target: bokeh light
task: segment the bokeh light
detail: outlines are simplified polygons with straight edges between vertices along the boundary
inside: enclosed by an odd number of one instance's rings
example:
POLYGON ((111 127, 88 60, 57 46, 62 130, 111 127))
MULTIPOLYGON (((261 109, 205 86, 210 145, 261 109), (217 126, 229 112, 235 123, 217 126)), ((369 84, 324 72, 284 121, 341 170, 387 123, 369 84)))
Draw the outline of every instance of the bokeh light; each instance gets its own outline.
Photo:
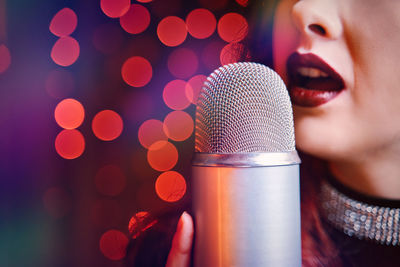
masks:
POLYGON ((155 225, 157 222, 157 220, 148 220, 151 216, 149 212, 145 211, 142 211, 138 212, 134 215, 131 218, 128 225, 128 229, 132 236, 132 238, 137 238, 141 232, 143 232, 155 225), (147 223, 146 224, 146 225, 143 224, 147 223))
POLYGON ((121 232, 117 230, 111 229, 113 230, 109 230, 102 235, 99 242, 100 251, 102 252, 105 257, 111 260, 119 260, 123 259, 126 255, 126 248, 129 242, 129 240, 127 236, 121 232))
POLYGON ((217 22, 215 17, 213 13, 208 10, 203 8, 199 8, 194 10, 189 13, 186 19, 187 28, 190 35, 196 38, 200 39, 204 39, 210 37, 214 32, 216 28, 216 24, 217 22))
POLYGON ((80 49, 78 41, 71 37, 67 36, 66 37, 62 37, 57 40, 53 47, 51 51, 51 57, 55 63, 59 65, 64 67, 72 65, 78 58, 79 57, 80 49))
POLYGON ((154 169, 158 171, 166 171, 172 169, 176 164, 178 160, 178 152, 175 146, 171 143, 167 141, 157 141, 150 146, 147 155, 147 159, 150 166, 154 169))
POLYGON ((143 6, 138 4, 132 4, 128 12, 120 18, 120 24, 123 29, 127 32, 133 34, 138 34, 146 30, 150 23, 150 14, 146 7, 143 6))
POLYGON ((67 97, 74 91, 75 85, 75 81, 73 76, 69 71, 62 69, 55 69, 57 70, 52 70, 48 75, 45 82, 45 88, 49 95, 56 99, 62 99, 67 97))
POLYGON ((175 202, 179 200, 183 197, 186 192, 186 182, 183 176, 179 173, 175 171, 169 171, 161 174, 157 179, 155 185, 155 189, 158 196, 163 200, 167 202, 175 202))
POLYGON ((140 143, 143 147, 148 148, 154 143, 157 141, 163 140, 165 141, 168 139, 164 132, 163 127, 163 122, 153 119, 149 119, 142 123, 138 131, 138 138, 140 143))
POLYGON ((144 3, 148 3, 153 1, 151 0, 137 0, 137 2, 144 3))
POLYGON ((194 104, 197 104, 197 100, 202 87, 203 87, 204 83, 207 79, 208 78, 204 75, 200 75, 202 74, 194 76, 193 77, 189 79, 186 85, 185 90, 186 96, 189 101, 194 104))
POLYGON ((112 18, 117 18, 123 16, 129 9, 131 0, 100 0, 100 6, 105 15, 106 15, 112 18))
POLYGON ((182 44, 185 40, 187 36, 187 29, 186 24, 181 18, 174 16, 168 16, 161 20, 158 25, 157 29, 157 33, 158 37, 160 40, 164 45, 173 47, 182 44))
POLYGON ((167 65, 170 72, 177 78, 183 79, 191 76, 197 71, 198 67, 198 59, 195 53, 191 49, 185 48, 178 48, 173 51, 169 56, 167 65))
POLYGON ((63 217, 68 214, 71 208, 71 198, 67 192, 62 188, 58 187, 52 187, 48 189, 47 190, 43 196, 43 203, 46 210, 50 215, 51 216, 56 219, 63 217))
POLYGON ((125 188, 126 184, 126 177, 121 168, 115 165, 111 164, 102 167, 97 173, 95 177, 95 184, 98 192, 104 195, 109 196, 116 196, 120 194, 125 188))
POLYGON ((215 10, 220 10, 226 7, 228 0, 199 0, 199 4, 200 3, 202 7, 212 10, 217 11, 215 10))
POLYGON ((76 14, 72 9, 68 8, 64 8, 62 9, 56 13, 50 23, 49 30, 55 35, 60 37, 65 36, 67 36, 73 33, 77 26, 78 19, 76 14))
POLYGON ((74 99, 70 98, 62 100, 56 107, 54 115, 55 119, 59 126, 65 129, 75 129, 81 125, 84 119, 85 113, 84 108, 80 102, 74 99))
POLYGON ((176 110, 182 110, 186 108, 190 105, 190 101, 189 100, 186 96, 186 84, 188 83, 182 80, 171 80, 164 88, 163 95, 163 99, 166 105, 170 108, 176 110))
POLYGON ((246 60, 250 59, 250 55, 249 51, 246 47, 246 46, 241 43, 230 43, 225 46, 221 51, 220 57, 221 65, 227 65, 225 64, 235 63, 240 61, 243 60, 248 61, 246 60))
POLYGON ((220 53, 222 49, 226 44, 225 42, 221 41, 212 41, 205 46, 202 52, 201 57, 202 60, 204 65, 211 71, 212 71, 220 67, 220 53))
POLYGON ((245 38, 248 32, 248 24, 246 19, 241 15, 237 13, 228 13, 223 16, 219 20, 217 28, 219 36, 225 41, 230 43, 231 42, 239 42, 245 38))
POLYGON ((0 74, 6 71, 9 67, 11 63, 11 55, 9 50, 7 46, 3 44, 1 44, 0 47, 0 74))
POLYGON ((58 154, 62 157, 66 159, 73 159, 77 158, 83 154, 85 147, 85 140, 83 136, 80 131, 74 129, 72 130, 62 130, 57 136, 55 142, 55 147, 58 154))
POLYGON ((123 214, 122 208, 120 204, 116 199, 110 198, 100 198, 95 201, 92 207, 90 212, 91 220, 94 226, 100 229, 109 229, 113 227, 118 227, 124 223, 123 214))
POLYGON ((194 123, 192 118, 187 112, 181 111, 173 111, 168 114, 165 118, 163 128, 167 136, 171 139, 175 141, 184 141, 192 135, 194 127, 194 123))
POLYGON ((96 49, 101 52, 105 54, 111 54, 116 52, 120 49, 123 42, 123 32, 120 27, 110 23, 106 23, 97 27, 93 34, 93 44, 96 49))
POLYGON ((103 110, 96 114, 92 122, 92 130, 96 137, 104 141, 110 141, 115 139, 119 137, 123 129, 123 123, 122 119, 119 114, 114 111, 110 110, 103 110))
POLYGON ((142 57, 138 56, 134 56, 126 60, 122 67, 121 71, 123 80, 128 84, 133 87, 141 87, 147 84, 151 79, 153 74, 152 67, 148 60, 142 57))
POLYGON ((244 7, 247 7, 249 3, 249 0, 236 0, 236 2, 240 5, 244 7))

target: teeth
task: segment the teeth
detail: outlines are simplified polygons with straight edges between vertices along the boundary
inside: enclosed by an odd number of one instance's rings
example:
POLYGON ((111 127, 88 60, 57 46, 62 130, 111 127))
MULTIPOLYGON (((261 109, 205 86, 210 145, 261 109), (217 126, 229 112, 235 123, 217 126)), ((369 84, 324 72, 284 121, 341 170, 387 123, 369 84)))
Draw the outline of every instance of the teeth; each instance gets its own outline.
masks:
POLYGON ((303 76, 309 77, 311 78, 326 77, 330 76, 328 74, 316 68, 306 67, 300 67, 296 70, 303 76))

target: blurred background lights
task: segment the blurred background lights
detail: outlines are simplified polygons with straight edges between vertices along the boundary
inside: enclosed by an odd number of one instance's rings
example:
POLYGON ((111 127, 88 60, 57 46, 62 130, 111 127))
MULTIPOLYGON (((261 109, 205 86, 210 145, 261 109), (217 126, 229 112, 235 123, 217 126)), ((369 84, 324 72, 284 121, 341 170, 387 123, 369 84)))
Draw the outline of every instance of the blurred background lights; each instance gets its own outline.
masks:
POLYGON ((74 99, 70 98, 69 99, 65 99, 63 100, 56 106, 54 116, 55 114, 55 119, 59 126, 65 129, 74 129, 80 126, 82 123, 84 119, 84 108, 80 102, 74 99))
POLYGON ((166 141, 167 137, 164 132, 163 127, 163 122, 153 119, 149 119, 141 124, 138 131, 138 137, 140 144, 145 148, 149 148, 154 142, 162 140, 166 141))
POLYGON ((74 91, 75 85, 75 81, 73 76, 69 71, 62 69, 55 69, 57 70, 52 70, 48 75, 45 82, 45 87, 48 94, 52 97, 56 99, 62 99, 67 97, 74 91))
POLYGON ((50 23, 49 30, 55 35, 60 37, 65 36, 67 36, 74 32, 77 26, 77 16, 75 12, 71 9, 69 8, 63 8, 58 12, 56 13, 50 23))
POLYGON ((168 114, 165 118, 163 127, 166 134, 169 138, 175 141, 183 141, 187 139, 192 135, 194 127, 194 123, 192 117, 187 113, 183 111, 173 111, 168 114))
POLYGON ((161 20, 158 25, 157 30, 157 35, 160 40, 164 45, 174 47, 179 45, 183 43, 187 36, 187 29, 186 24, 181 18, 174 16, 168 16, 161 20))
POLYGON ((146 30, 150 23, 150 14, 146 7, 143 6, 138 4, 132 4, 128 12, 120 18, 120 24, 123 29, 127 32, 133 34, 138 34, 146 30))
POLYGON ((213 13, 206 9, 201 8, 197 9, 191 11, 186 18, 186 22, 188 31, 190 35, 194 37, 194 38, 203 39, 210 37, 214 32, 216 28, 216 19, 213 13))
POLYGON ((148 3, 153 1, 151 0, 137 0, 137 2, 144 3, 148 3))
POLYGON ((106 23, 101 25, 96 28, 93 34, 93 44, 96 49, 101 52, 105 54, 111 54, 117 52, 120 48, 123 42, 123 32, 119 26, 110 23, 106 23))
POLYGON ((11 63, 11 55, 9 50, 6 45, 2 44, 0 46, 0 74, 6 71, 9 67, 11 63))
POLYGON ((100 251, 102 252, 105 257, 111 260, 119 260, 123 259, 126 255, 126 248, 129 242, 129 239, 120 231, 112 229, 113 230, 109 230, 102 235, 99 242, 100 251))
POLYGON ((178 201, 183 197, 186 192, 186 182, 183 176, 179 173, 175 171, 169 171, 161 174, 157 179, 155 185, 155 189, 158 196, 163 200, 167 202, 174 202, 178 201))
POLYGON ((131 0, 100 0, 100 6, 105 15, 106 15, 112 18, 117 18, 123 16, 129 9, 131 0))
POLYGON ((240 5, 244 7, 247 7, 248 3, 249 0, 236 0, 236 2, 240 5))
POLYGON ((185 89, 185 93, 187 98, 191 103, 196 104, 197 104, 197 100, 201 89, 205 82, 207 78, 205 75, 200 75, 202 74, 194 76, 193 77, 189 79, 186 85, 185 89))
POLYGON ((78 130, 74 129, 72 130, 62 130, 57 136, 55 142, 55 147, 58 154, 62 157, 66 159, 73 159, 77 158, 83 154, 85 147, 85 141, 83 135, 78 130))
POLYGON ((108 196, 116 196, 120 194, 124 189, 126 185, 126 175, 122 172, 121 168, 115 165, 111 164, 102 167, 97 173, 95 179, 95 183, 97 191, 102 194, 108 196))
POLYGON ((142 57, 138 56, 134 56, 126 60, 122 67, 121 71, 123 80, 129 85, 133 87, 141 87, 147 84, 151 80, 152 76, 152 67, 148 60, 142 57))
POLYGON ((123 123, 122 119, 119 114, 114 111, 110 110, 103 110, 96 114, 92 122, 92 130, 96 137, 104 141, 110 141, 115 139, 120 136, 123 129, 123 123))
POLYGON ((78 59, 80 51, 79 43, 74 38, 67 36, 66 37, 62 37, 57 40, 53 47, 51 51, 51 57, 56 64, 66 67, 71 65, 78 59))
POLYGON ((56 219, 63 217, 70 211, 71 207, 71 199, 69 195, 63 188, 59 187, 52 187, 48 189, 47 190, 43 196, 43 204, 46 210, 50 215, 51 216, 56 219))
POLYGON ((225 47, 221 50, 220 57, 221 65, 224 65, 241 61, 242 59, 245 60, 249 60, 250 58, 250 54, 247 48, 241 43, 231 43, 224 46, 225 47))
POLYGON ((239 42, 245 38, 248 32, 248 24, 245 18, 241 15, 237 13, 228 13, 223 16, 219 20, 217 28, 219 36, 225 41, 230 43, 231 42, 239 42))
POLYGON ((150 166, 154 169, 158 171, 166 171, 172 169, 176 164, 178 160, 178 152, 175 146, 171 143, 167 141, 157 141, 150 146, 147 153, 147 159, 150 166))
POLYGON ((185 93, 186 87, 187 82, 186 82, 182 80, 171 80, 164 88, 163 95, 163 99, 166 105, 170 108, 176 110, 182 110, 186 108, 190 105, 190 102, 185 93))
POLYGON ((137 238, 138 237, 140 233, 145 231, 157 223, 157 220, 149 220, 150 215, 151 216, 149 212, 145 211, 142 211, 138 212, 134 215, 131 218, 128 225, 128 229, 133 238, 137 238))
POLYGON ((198 67, 198 60, 196 54, 191 49, 185 48, 178 48, 172 52, 169 56, 167 64, 168 68, 172 75, 173 75, 177 78, 183 79, 191 76, 197 71, 198 67))

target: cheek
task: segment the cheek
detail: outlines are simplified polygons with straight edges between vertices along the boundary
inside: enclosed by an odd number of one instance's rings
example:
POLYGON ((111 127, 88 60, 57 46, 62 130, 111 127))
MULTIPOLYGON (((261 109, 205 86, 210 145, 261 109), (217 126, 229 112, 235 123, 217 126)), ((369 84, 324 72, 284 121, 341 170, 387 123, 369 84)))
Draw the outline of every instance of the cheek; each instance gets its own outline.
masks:
POLYGON ((274 67, 276 72, 281 76, 284 81, 287 81, 286 74, 286 63, 287 59, 295 50, 298 43, 299 36, 292 22, 291 16, 291 12, 294 1, 292 0, 287 0, 285 1, 281 1, 276 10, 273 31, 273 51, 274 67))

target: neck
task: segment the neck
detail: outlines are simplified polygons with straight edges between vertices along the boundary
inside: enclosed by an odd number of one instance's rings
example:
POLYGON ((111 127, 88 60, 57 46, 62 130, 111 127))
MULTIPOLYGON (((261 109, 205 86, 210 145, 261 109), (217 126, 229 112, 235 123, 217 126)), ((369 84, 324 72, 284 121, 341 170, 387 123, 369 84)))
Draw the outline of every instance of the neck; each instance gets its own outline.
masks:
POLYGON ((333 161, 328 164, 332 173, 337 180, 346 186, 356 191, 370 196, 387 199, 400 200, 400 153, 388 152, 390 153, 372 153, 375 155, 364 156, 356 160, 348 161, 333 161))

